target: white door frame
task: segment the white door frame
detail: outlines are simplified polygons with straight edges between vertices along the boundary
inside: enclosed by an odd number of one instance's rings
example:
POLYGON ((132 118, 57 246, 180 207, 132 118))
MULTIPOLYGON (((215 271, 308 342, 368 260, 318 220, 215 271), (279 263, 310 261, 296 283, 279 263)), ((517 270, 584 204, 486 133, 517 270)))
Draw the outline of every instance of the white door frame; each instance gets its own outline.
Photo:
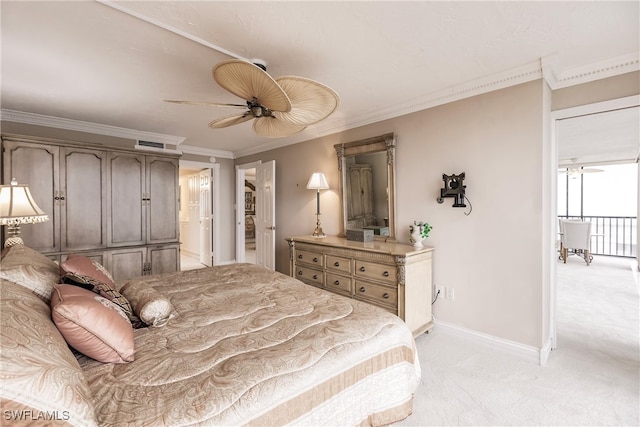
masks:
MULTIPOLYGON (((257 161, 240 165, 236 165, 236 201, 235 206, 236 212, 235 223, 236 221, 235 234, 236 240, 235 248, 236 246, 235 254, 236 262, 239 263, 245 262, 246 258, 245 247, 245 211, 244 206, 245 170, 252 169, 263 163, 259 160, 257 161)), ((256 251, 259 250, 256 244, 256 251)))
POLYGON ((211 199, 212 204, 211 209, 212 214, 211 216, 213 237, 211 240, 212 262, 214 266, 219 264, 219 249, 220 245, 219 241, 220 237, 220 214, 219 210, 220 202, 220 164, 185 160, 179 160, 179 168, 192 169, 212 169, 211 191, 213 196, 211 199))
MULTIPOLYGON (((557 176, 558 159, 557 123, 559 120, 591 114, 600 113, 613 110, 632 107, 640 105, 640 95, 632 96, 579 106, 555 111, 551 112, 551 157, 547 158, 551 166, 551 170, 557 176)), ((557 346, 557 297, 556 274, 555 268, 551 268, 549 310, 550 317, 549 321, 551 348, 556 350, 557 346)), ((557 244, 557 202, 553 200, 551 213, 555 222, 555 227, 553 227, 555 239, 557 244)), ((552 254, 554 261, 553 266, 555 266, 556 254, 554 250, 552 254)), ((556 194, 557 189, 551 187, 552 194, 556 194)), ((557 179, 551 181, 557 185, 557 179)), ((638 231, 640 240, 640 228, 638 231)))

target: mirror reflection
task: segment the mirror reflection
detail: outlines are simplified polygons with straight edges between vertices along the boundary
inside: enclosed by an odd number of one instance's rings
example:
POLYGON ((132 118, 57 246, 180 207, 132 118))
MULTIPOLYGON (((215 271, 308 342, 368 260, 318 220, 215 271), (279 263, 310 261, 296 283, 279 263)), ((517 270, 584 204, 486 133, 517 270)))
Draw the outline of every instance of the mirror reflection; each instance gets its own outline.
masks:
POLYGON ((347 229, 359 229, 371 226, 389 227, 388 206, 387 171, 386 151, 352 156, 346 158, 346 170, 347 229))
POLYGON ((344 236, 349 229, 373 229, 376 240, 395 240, 395 171, 394 167, 395 135, 391 133, 372 138, 335 145, 338 158, 338 165, 341 176, 340 186, 342 227, 340 235, 344 236))

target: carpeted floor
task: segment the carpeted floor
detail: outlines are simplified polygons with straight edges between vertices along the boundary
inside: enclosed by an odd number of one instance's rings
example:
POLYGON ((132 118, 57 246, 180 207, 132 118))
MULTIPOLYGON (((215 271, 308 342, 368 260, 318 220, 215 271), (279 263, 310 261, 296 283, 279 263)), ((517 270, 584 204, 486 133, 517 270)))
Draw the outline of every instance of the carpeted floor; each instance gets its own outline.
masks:
POLYGON ((570 257, 566 264, 558 263, 558 349, 552 352, 546 367, 541 367, 514 355, 438 329, 437 324, 431 335, 422 335, 416 339, 422 368, 422 381, 415 398, 413 415, 396 425, 403 426, 454 426, 458 425, 507 426, 640 426, 640 306, 637 270, 635 260, 596 256, 590 268, 577 257, 570 257))

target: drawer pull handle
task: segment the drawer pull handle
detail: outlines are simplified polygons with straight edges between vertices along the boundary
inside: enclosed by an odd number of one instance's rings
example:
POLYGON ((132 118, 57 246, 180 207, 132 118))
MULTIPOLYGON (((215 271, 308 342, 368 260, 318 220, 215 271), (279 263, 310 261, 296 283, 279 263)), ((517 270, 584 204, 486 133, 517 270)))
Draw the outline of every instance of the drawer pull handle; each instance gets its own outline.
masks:
POLYGON ((335 267, 339 267, 340 265, 340 264, 337 260, 334 264, 335 267))
POLYGON ((298 271, 298 275, 302 276, 303 274, 303 272, 302 271, 298 271))
POLYGON ((359 287, 359 291, 363 293, 365 292, 365 287, 361 287, 360 289, 359 287))
POLYGON ((360 269, 361 272, 365 272, 365 267, 363 266, 361 266, 360 269))
POLYGON ((383 296, 384 299, 388 299, 389 298, 389 294, 388 293, 384 293, 383 296))
POLYGON ((334 285, 339 286, 340 284, 339 280, 335 280, 334 285))
POLYGON ((300 253, 298 256, 298 259, 302 259, 303 257, 302 253, 301 255, 300 253))
POLYGON ((313 275, 313 279, 316 280, 317 280, 318 276, 317 278, 317 275, 313 275))
POLYGON ((390 275, 388 271, 385 271, 383 274, 384 277, 389 277, 389 275, 390 275))
POLYGON ((318 262, 318 258, 316 257, 314 257, 313 260, 313 262, 317 263, 318 262))

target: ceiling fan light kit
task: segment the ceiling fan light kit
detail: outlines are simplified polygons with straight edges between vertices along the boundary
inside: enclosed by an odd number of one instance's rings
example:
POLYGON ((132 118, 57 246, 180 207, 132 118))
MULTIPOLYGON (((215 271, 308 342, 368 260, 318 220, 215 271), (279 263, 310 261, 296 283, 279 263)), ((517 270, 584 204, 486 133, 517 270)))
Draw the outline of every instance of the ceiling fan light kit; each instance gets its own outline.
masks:
POLYGON ((335 91, 323 84, 307 78, 295 76, 284 76, 274 79, 267 73, 263 61, 252 63, 242 60, 232 59, 217 64, 212 70, 213 79, 223 88, 246 101, 246 105, 234 104, 222 104, 197 101, 165 100, 172 103, 205 106, 219 106, 245 109, 244 112, 216 119, 209 123, 209 128, 218 129, 242 123, 254 119, 253 128, 256 133, 264 137, 273 138, 289 136, 304 130, 307 126, 312 125, 326 118, 336 110, 339 104, 339 97, 335 91))

